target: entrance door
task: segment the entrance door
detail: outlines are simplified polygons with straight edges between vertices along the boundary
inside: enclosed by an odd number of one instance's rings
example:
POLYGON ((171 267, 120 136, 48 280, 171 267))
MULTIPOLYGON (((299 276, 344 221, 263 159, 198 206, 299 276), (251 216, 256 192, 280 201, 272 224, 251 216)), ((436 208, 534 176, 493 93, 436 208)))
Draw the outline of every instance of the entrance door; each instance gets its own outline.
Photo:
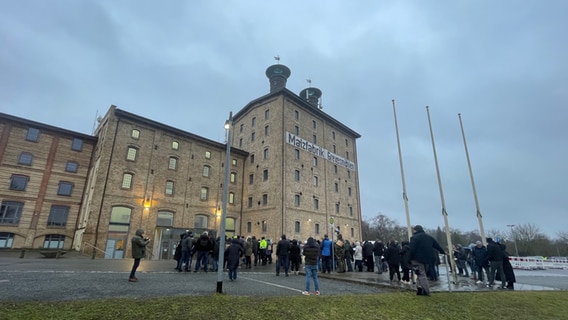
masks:
POLYGON ((175 243, 171 240, 173 239, 162 239, 160 251, 161 252, 160 256, 160 260, 168 260, 173 258, 175 251, 175 243))
POLYGON ((124 238, 120 239, 108 239, 106 245, 104 258, 107 259, 120 259, 124 258, 125 242, 124 238))

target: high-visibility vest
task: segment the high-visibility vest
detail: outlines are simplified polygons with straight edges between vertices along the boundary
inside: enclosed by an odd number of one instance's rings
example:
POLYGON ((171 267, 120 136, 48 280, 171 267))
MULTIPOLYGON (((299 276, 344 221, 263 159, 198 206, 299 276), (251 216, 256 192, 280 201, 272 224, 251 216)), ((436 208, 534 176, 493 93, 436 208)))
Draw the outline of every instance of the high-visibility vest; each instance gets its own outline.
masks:
POLYGON ((264 239, 262 239, 259 244, 259 248, 262 249, 266 249, 267 247, 267 241, 264 239))

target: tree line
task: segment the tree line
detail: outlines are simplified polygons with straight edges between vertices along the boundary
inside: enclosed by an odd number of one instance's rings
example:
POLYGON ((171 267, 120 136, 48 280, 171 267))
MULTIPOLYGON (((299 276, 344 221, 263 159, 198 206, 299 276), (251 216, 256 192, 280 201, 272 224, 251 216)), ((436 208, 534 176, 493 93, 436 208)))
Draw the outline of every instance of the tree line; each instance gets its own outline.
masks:
MULTIPOLYGON (((495 238, 499 236, 504 242, 510 255, 527 256, 543 256, 548 257, 557 256, 568 257, 568 232, 561 232, 557 233, 556 238, 551 238, 542 232, 539 227, 534 224, 530 223, 528 224, 516 225, 513 229, 509 230, 490 229, 485 232, 487 237, 495 238)), ((367 220, 362 220, 362 235, 363 239, 374 240, 380 240, 385 243, 394 240, 400 242, 404 240, 408 240, 408 235, 407 226, 400 225, 397 221, 390 218, 383 214, 379 213, 378 215, 367 220)), ((477 240, 481 240, 479 230, 464 231, 450 227, 451 240, 454 245, 459 244, 463 246, 474 244, 477 240)), ((447 240, 444 226, 431 229, 425 228, 425 231, 432 236, 439 242, 441 246, 447 248, 447 240)))

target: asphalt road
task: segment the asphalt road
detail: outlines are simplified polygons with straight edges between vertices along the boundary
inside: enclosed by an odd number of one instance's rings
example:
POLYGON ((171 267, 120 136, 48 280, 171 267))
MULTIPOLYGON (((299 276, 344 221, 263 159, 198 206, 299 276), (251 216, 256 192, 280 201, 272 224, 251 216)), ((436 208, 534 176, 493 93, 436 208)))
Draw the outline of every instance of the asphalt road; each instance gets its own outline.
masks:
MULTIPOLYGON (((199 273, 176 272, 173 268, 175 263, 171 261, 143 261, 137 273, 138 282, 132 283, 127 281, 132 260, 48 259, 32 259, 0 258, 0 301, 63 301, 87 299, 122 298, 140 298, 209 295, 215 293, 217 288, 217 272, 199 273)), ((225 272, 222 287, 225 294, 239 296, 285 296, 300 295, 305 287, 305 275, 292 275, 285 277, 283 272, 276 277, 273 264, 245 271, 239 271, 237 281, 231 282, 225 272)), ((370 294, 392 292, 390 289, 329 279, 319 278, 321 295, 370 294)), ((313 282, 310 290, 314 291, 313 282)))

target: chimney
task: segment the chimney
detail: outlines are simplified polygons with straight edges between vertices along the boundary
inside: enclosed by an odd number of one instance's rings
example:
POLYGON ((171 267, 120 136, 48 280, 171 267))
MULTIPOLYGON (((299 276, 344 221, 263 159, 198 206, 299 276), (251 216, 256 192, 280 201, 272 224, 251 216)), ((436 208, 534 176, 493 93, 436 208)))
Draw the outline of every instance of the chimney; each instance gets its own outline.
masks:
POLYGON ((291 74, 290 69, 284 65, 280 64, 276 64, 271 66, 266 69, 266 75, 269 79, 270 85, 270 91, 271 93, 286 87, 287 80, 291 74))
POLYGON ((322 94, 321 90, 317 88, 313 87, 308 87, 310 88, 303 89, 300 93, 300 97, 306 101, 311 105, 316 108, 319 108, 319 100, 322 94))

